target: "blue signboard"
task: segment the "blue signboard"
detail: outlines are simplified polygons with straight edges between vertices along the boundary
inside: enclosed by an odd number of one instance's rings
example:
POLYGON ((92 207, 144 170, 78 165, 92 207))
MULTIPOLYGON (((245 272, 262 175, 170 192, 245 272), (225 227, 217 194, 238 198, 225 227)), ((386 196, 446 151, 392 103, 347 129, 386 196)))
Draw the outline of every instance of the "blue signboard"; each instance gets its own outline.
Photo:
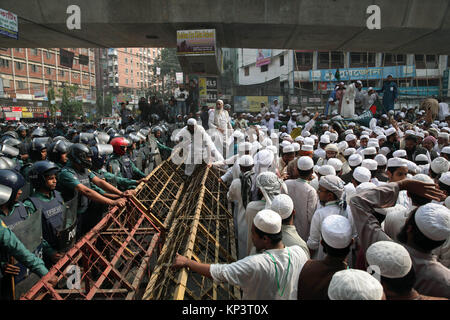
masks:
MULTIPOLYGON (((388 75, 392 75, 394 79, 395 78, 402 78, 415 77, 416 73, 416 69, 414 65, 410 66, 401 66, 385 67, 363 68, 355 68, 339 69, 340 77, 340 81, 361 80, 370 80, 385 79, 388 75)), ((335 76, 337 69, 322 69, 320 70, 310 70, 310 81, 331 82, 337 81, 335 76)))
MULTIPOLYGON (((399 87, 399 95, 404 96, 421 96, 419 97, 426 96, 440 96, 439 92, 440 90, 438 86, 430 86, 428 87, 399 87)), ((377 88, 375 87, 372 89, 377 90, 381 89, 382 88, 377 88)), ((380 98, 383 94, 379 94, 380 98)), ((363 89, 367 90, 367 87, 363 89)))

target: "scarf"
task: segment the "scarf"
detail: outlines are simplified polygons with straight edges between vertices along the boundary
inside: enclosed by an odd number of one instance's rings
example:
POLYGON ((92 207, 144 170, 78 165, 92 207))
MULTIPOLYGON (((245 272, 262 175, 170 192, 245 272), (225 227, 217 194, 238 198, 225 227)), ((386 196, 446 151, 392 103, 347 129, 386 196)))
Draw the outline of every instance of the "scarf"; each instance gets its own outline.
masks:
POLYGON ((253 186, 252 178, 255 174, 253 170, 244 173, 240 172, 241 188, 241 192, 242 202, 245 209, 247 205, 252 199, 252 184, 253 186))

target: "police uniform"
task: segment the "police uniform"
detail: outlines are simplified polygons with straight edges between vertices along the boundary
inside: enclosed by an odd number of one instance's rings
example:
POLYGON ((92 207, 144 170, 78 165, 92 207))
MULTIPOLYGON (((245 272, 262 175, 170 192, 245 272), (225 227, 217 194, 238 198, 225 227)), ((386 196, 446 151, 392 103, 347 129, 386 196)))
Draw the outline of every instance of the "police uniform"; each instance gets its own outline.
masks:
POLYGON ((93 171, 99 178, 106 181, 120 190, 125 190, 134 189, 138 186, 138 181, 121 177, 109 172, 102 168, 103 169, 101 169, 97 171, 93 171))
POLYGON ((114 174, 124 178, 136 180, 141 179, 146 177, 146 175, 136 167, 127 154, 121 156, 113 154, 108 161, 107 168, 108 166, 108 170, 114 174))

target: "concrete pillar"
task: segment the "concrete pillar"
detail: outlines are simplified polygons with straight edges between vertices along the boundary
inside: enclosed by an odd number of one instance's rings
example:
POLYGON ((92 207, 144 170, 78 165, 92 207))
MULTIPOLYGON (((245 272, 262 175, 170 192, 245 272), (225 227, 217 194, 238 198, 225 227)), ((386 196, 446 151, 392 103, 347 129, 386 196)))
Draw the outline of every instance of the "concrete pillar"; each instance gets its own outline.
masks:
POLYGON ((350 68, 350 52, 344 52, 344 68, 350 68))
POLYGON ((376 56, 375 61, 376 67, 381 67, 383 63, 383 54, 381 53, 376 53, 376 56))
POLYGON ((291 94, 295 94, 295 89, 294 91, 295 85, 294 77, 295 75, 295 65, 294 54, 295 54, 294 50, 289 50, 287 51, 288 61, 288 74, 289 88, 291 88, 292 89, 290 93, 291 94))
POLYGON ((413 58, 415 58, 414 54, 407 54, 406 57, 406 64, 409 66, 414 65, 415 59, 413 58))
POLYGON ((447 69, 448 61, 448 56, 446 55, 440 55, 439 58, 439 66, 438 64, 440 74, 444 74, 442 73, 447 69))
POLYGON ((318 68, 318 51, 314 51, 313 54, 313 70, 317 70, 318 68))

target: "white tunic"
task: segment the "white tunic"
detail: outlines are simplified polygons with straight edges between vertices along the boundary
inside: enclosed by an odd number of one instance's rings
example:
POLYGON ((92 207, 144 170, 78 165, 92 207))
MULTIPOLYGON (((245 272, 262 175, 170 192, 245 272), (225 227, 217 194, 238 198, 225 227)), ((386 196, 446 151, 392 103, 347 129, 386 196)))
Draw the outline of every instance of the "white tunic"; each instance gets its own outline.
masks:
POLYGON ((241 259, 247 256, 247 248, 248 230, 247 221, 245 216, 246 210, 243 205, 241 193, 241 179, 234 179, 230 186, 227 196, 229 201, 234 201, 236 205, 234 219, 235 227, 237 231, 238 253, 238 259, 241 259))
POLYGON ((289 248, 268 250, 264 253, 250 256, 231 264, 212 264, 210 267, 210 272, 214 281, 219 282, 226 282, 230 284, 239 286, 243 292, 242 300, 297 300, 298 281, 301 270, 308 259, 304 251, 298 246, 293 246, 289 248), (286 284, 284 294, 280 297, 279 291, 277 285, 277 276, 282 292, 285 282, 286 284), (271 254, 275 260, 274 262, 267 252, 271 254), (289 264, 289 274, 287 269, 289 264))
POLYGON ((344 118, 351 118, 354 116, 355 112, 355 102, 356 90, 354 82, 353 84, 352 84, 348 86, 347 87, 344 93, 341 110, 341 116, 344 118))
POLYGON ((247 235, 248 236, 247 243, 247 255, 249 255, 253 246, 253 244, 251 236, 251 229, 253 225, 253 220, 257 213, 262 210, 266 208, 266 202, 262 200, 257 200, 259 201, 253 201, 248 204, 246 210, 245 215, 247 223, 248 230, 247 235))

